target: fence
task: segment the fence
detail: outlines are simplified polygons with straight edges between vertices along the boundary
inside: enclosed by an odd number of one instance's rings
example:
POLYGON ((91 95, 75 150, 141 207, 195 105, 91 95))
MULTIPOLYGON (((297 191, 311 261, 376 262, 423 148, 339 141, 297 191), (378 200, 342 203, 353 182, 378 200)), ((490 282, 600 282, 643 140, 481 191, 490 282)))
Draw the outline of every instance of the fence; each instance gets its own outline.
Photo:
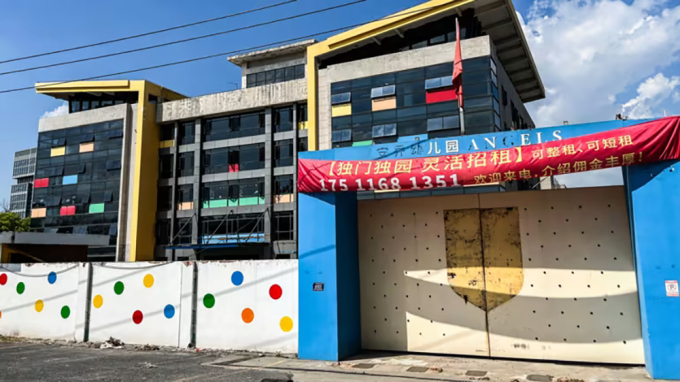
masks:
POLYGON ((129 344, 149 344, 163 346, 189 347, 297 353, 298 281, 297 260, 272 260, 266 261, 135 263, 4 264, 0 269, 0 335, 34 338, 98 342, 113 337, 129 344))

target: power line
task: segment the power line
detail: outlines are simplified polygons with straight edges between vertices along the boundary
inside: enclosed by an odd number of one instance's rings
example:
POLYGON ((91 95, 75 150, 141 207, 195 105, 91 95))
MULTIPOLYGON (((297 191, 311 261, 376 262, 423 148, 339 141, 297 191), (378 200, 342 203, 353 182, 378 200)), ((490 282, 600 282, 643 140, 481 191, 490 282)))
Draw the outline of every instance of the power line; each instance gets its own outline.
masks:
POLYGON ((66 52, 79 50, 113 43, 147 36, 185 28, 198 25, 212 22, 256 12, 295 2, 298 0, 288 0, 286 1, 266 6, 226 15, 218 17, 172 27, 139 34, 100 42, 73 47, 59 50, 5 60, 0 62, 0 64, 8 63, 40 57, 52 55, 66 52))
POLYGON ((111 57, 164 47, 198 40, 217 36, 273 24, 294 19, 325 12, 364 2, 367 0, 356 0, 351 2, 342 4, 335 6, 282 18, 261 23, 249 25, 243 27, 209 34, 180 40, 177 40, 166 43, 148 46, 125 51, 84 58, 80 59, 33 67, 4 72, 0 72, 0 76, 25 72, 54 67, 61 66, 111 57))
POLYGON ((19 88, 0 90, 0 94, 29 90, 38 90, 47 89, 52 86, 56 86, 64 84, 110 77, 166 67, 199 61, 219 57, 254 51, 273 46, 279 46, 283 44, 299 41, 359 27, 377 21, 400 17, 409 14, 423 12, 437 7, 435 6, 407 12, 404 12, 394 15, 362 23, 350 25, 294 38, 279 41, 257 46, 205 56, 162 64, 119 72, 66 81, 47 84, 37 88, 34 86, 19 88))

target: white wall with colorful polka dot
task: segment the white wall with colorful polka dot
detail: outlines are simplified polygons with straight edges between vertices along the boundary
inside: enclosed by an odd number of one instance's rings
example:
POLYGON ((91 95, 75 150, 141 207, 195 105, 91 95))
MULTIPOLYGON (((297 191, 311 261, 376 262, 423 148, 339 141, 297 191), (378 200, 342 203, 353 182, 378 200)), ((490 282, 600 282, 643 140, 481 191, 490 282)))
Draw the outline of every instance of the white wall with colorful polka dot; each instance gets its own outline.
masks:
POLYGON ((83 330, 87 276, 86 263, 54 263, 52 264, 26 264, 10 266, 4 264, 0 271, 0 335, 45 339, 55 339, 75 341, 82 340, 83 330))
POLYGON ((90 341, 104 341, 112 337, 131 344, 147 344, 186 347, 191 340, 182 334, 190 332, 191 290, 193 283, 193 263, 172 262, 170 263, 94 263, 93 267, 89 337, 90 341), (181 315, 183 309, 189 313, 188 318, 181 315), (183 294, 183 286, 190 288, 183 294))
POLYGON ((196 330, 196 347, 201 348, 209 348, 291 353, 297 353, 298 335, 298 262, 294 260, 273 260, 269 261, 197 262, 198 274, 196 330))

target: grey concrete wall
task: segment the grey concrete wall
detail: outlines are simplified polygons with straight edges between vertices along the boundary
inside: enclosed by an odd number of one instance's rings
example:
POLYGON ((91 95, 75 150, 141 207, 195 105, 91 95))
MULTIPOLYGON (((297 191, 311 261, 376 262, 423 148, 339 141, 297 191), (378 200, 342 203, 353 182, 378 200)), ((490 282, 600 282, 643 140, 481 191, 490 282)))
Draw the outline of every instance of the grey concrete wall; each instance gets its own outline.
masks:
POLYGON ((306 79, 301 79, 228 92, 212 94, 198 97, 163 103, 157 106, 157 122, 161 123, 212 116, 223 114, 246 112, 253 109, 258 109, 307 100, 306 79))
MULTIPOLYGON (((330 66, 324 69, 319 70, 318 79, 318 103, 319 149, 323 150, 332 148, 331 139, 331 106, 330 102, 331 96, 330 87, 331 83, 411 69, 448 62, 452 62, 455 50, 455 42, 440 45, 359 60, 330 66)), ((490 56, 493 48, 490 38, 485 36, 462 41, 461 50, 464 59, 486 56, 490 56)))
MULTIPOLYGON (((60 116, 40 119, 38 133, 44 132, 81 126, 91 124, 104 122, 119 119, 124 119, 127 115, 127 109, 132 105, 122 104, 117 105, 60 116)), ((132 106, 136 109, 136 105, 132 106)))
POLYGON ((530 126, 536 127, 528 112, 524 104, 520 98, 515 88, 502 65, 496 55, 494 47, 492 56, 497 67, 498 86, 499 92, 499 97, 501 124, 502 129, 506 124, 509 130, 512 126, 512 104, 514 104, 523 120, 530 126), (508 103, 505 107, 503 104, 503 89, 507 92, 508 98, 508 103))
POLYGON ((130 243, 129 239, 131 235, 129 228, 132 224, 131 220, 133 215, 132 197, 134 186, 134 168, 137 138, 136 133, 138 109, 137 105, 127 105, 126 115, 124 122, 124 127, 123 144, 121 158, 121 167, 119 205, 118 232, 116 256, 117 261, 125 261, 129 259, 130 243))

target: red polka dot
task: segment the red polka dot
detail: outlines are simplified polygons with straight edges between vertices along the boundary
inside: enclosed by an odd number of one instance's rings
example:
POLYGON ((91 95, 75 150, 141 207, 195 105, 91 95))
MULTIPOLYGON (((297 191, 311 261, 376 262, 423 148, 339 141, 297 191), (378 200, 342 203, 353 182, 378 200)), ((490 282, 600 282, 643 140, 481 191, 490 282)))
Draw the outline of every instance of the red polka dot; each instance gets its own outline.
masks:
POLYGON ((0 274, 0 285, 5 285, 7 281, 7 276, 4 272, 3 274, 0 274))
POLYGON ((282 296, 282 289, 279 285, 275 284, 271 286, 269 292, 271 298, 277 300, 282 296))
POLYGON ((135 324, 139 324, 142 322, 143 318, 143 313, 140 311, 138 310, 134 312, 132 317, 133 321, 135 324))

